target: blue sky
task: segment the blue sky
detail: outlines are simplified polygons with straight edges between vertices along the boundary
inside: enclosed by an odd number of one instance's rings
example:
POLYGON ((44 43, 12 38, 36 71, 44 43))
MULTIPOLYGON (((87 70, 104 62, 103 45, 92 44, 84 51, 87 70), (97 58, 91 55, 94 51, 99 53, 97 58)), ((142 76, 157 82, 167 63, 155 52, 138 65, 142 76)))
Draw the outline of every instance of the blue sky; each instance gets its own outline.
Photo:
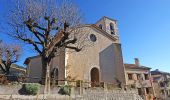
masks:
MULTIPOLYGON (((114 19, 118 20, 118 26, 122 45, 122 49, 124 60, 124 62, 129 63, 134 63, 134 58, 139 58, 140 60, 141 65, 144 65, 152 68, 152 70, 157 69, 170 72, 170 37, 170 1, 168 0, 74 0, 74 1, 79 7, 82 11, 84 15, 86 24, 87 23, 94 23, 98 20, 103 16, 107 16, 114 19)), ((10 5, 12 5, 9 1, 5 0, 0 0, 0 16, 1 14, 0 18, 1 22, 6 17, 2 16, 8 13, 7 11, 10 7, 10 5)), ((19 64, 22 64, 24 59, 29 56, 35 55, 35 54, 32 49, 24 49, 24 51, 20 61, 19 64)), ((5 41, 9 42, 13 42, 13 40, 9 39, 5 36, 0 33, 0 39, 2 39, 5 41)))

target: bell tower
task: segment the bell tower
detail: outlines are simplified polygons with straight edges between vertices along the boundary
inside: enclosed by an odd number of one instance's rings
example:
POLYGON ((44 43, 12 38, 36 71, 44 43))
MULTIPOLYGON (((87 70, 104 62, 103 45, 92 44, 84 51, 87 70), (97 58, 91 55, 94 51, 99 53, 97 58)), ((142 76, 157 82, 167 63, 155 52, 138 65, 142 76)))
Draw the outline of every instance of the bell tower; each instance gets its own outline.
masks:
POLYGON ((118 32, 117 21, 108 17, 105 16, 101 18, 96 24, 99 28, 105 31, 110 35, 116 38, 118 43, 119 41, 119 36, 118 32))

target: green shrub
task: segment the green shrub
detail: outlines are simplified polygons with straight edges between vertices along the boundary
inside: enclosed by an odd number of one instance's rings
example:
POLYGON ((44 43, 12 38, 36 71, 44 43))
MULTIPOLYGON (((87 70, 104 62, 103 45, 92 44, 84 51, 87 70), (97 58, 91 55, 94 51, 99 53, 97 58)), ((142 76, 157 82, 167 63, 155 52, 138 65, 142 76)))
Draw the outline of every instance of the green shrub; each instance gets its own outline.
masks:
POLYGON ((69 95, 70 97, 71 91, 71 86, 69 85, 65 85, 61 87, 58 93, 64 95, 69 95))
POLYGON ((36 83, 30 83, 28 84, 24 84, 25 86, 24 87, 27 94, 32 95, 36 95, 38 92, 40 88, 40 84, 36 83))
POLYGON ((19 85, 22 84, 16 81, 12 82, 11 81, 11 85, 19 85))

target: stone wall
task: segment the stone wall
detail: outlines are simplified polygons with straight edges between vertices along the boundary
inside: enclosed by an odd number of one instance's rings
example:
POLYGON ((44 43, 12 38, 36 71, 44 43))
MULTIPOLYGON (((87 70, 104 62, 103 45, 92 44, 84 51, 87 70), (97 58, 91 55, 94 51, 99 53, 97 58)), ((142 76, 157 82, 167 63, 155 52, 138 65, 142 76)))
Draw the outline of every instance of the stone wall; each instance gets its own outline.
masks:
POLYGON ((82 95, 83 96, 76 97, 76 100, 143 100, 137 93, 137 91, 131 90, 123 91, 125 90, 116 90, 108 91, 100 89, 86 89, 82 95))
MULTIPOLYGON (((72 98, 69 100, 143 100, 137 93, 137 91, 131 90, 123 91, 125 90, 106 90, 102 88, 87 88, 82 89, 82 92, 80 88, 72 88, 74 89, 71 89, 75 91, 72 91, 71 96, 68 98, 72 98)), ((19 95, 19 91, 22 87, 22 85, 0 85, 0 99, 1 97, 1 96, 6 95, 6 97, 9 96, 7 97, 11 96, 19 98, 19 97, 26 98, 30 96, 19 95)), ((55 96, 59 97, 61 96, 62 98, 62 95, 59 95, 58 92, 60 88, 58 87, 52 87, 51 90, 51 95, 57 97, 55 96)), ((42 85, 38 95, 36 95, 41 97, 43 94, 44 85, 43 87, 42 85)), ((34 99, 36 97, 35 95, 34 99)))
MULTIPOLYGON (((18 95, 20 90, 21 90, 22 86, 22 84, 17 84, 19 85, 0 85, 0 95, 9 95, 14 94, 18 95)), ((56 86, 57 87, 51 87, 51 94, 58 94, 58 92, 60 88, 56 86)), ((39 94, 43 94, 44 90, 44 86, 41 86, 40 91, 39 89, 39 94)))

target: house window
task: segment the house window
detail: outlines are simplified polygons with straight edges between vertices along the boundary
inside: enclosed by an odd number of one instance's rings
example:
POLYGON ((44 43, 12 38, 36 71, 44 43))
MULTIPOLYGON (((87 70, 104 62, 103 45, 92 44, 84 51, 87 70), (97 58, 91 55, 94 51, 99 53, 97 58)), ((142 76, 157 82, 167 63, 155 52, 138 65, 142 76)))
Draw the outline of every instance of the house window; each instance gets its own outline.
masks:
POLYGON ((102 29, 103 29, 102 25, 100 23, 99 28, 102 29))
POLYGON ((141 75, 139 74, 137 74, 137 80, 141 80, 141 75))
POLYGON ((159 83, 160 87, 164 87, 165 86, 164 82, 161 82, 159 83))
POLYGON ((138 94, 141 95, 142 95, 142 89, 140 88, 138 88, 138 94))
POLYGON ((148 74, 144 74, 145 80, 149 80, 149 75, 148 74))
POLYGON ((128 79, 131 80, 133 79, 133 74, 128 73, 130 74, 128 74, 128 79))
POLYGON ((150 93, 150 89, 148 88, 146 88, 146 93, 149 94, 150 93))
POLYGON ((164 90, 161 90, 161 94, 165 94, 164 90))

